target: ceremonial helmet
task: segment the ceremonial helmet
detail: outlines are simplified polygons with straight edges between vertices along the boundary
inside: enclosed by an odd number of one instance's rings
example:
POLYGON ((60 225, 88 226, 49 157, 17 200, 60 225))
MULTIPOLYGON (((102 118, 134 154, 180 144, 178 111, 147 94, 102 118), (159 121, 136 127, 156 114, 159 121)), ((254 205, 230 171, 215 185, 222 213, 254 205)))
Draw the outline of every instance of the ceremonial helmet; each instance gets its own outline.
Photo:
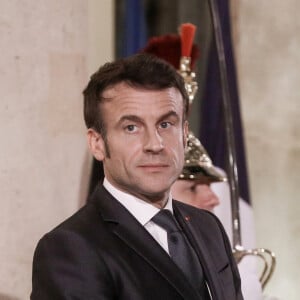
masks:
POLYGON ((201 183, 208 184, 215 182, 226 181, 227 179, 225 175, 218 168, 213 165, 212 161, 207 152, 201 143, 198 138, 196 138, 192 132, 189 132, 187 140, 187 145, 185 151, 185 157, 184 166, 182 172, 179 176, 179 179, 186 180, 196 180, 201 183))

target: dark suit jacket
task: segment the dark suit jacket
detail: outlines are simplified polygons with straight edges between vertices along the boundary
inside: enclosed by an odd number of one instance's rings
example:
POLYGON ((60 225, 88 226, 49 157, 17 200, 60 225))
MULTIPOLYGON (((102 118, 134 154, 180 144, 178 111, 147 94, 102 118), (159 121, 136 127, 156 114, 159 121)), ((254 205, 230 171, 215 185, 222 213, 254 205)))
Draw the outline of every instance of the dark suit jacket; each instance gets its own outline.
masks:
MULTIPOLYGON (((31 300, 59 300, 63 299, 82 300, 110 300, 114 299, 131 300, 200 300, 182 273, 163 249, 129 212, 100 185, 86 206, 42 238, 38 244, 34 255, 33 268, 33 286, 31 300)), ((203 266, 206 278, 214 300, 229 300, 242 299, 240 287, 240 279, 228 240, 222 226, 216 217, 208 212, 174 201, 173 207, 175 216, 193 245, 203 266)))

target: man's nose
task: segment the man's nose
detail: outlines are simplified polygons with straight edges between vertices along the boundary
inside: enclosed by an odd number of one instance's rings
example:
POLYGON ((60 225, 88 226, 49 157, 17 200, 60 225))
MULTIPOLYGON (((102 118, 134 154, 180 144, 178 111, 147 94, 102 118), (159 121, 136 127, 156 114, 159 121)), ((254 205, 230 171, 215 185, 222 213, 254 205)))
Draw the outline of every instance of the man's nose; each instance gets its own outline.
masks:
POLYGON ((144 151, 147 152, 159 153, 160 152, 164 149, 163 139, 156 128, 152 130, 147 130, 147 133, 145 134, 144 143, 144 151))
POLYGON ((209 196, 214 206, 216 206, 220 204, 220 202, 219 198, 213 191, 209 186, 209 196))

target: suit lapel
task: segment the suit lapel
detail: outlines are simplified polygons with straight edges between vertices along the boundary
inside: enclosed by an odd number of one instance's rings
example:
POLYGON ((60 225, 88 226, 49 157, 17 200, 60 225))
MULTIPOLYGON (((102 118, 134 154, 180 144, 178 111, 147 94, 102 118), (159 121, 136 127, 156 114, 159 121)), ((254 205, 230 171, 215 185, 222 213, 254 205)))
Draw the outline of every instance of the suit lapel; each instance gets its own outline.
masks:
POLYGON ((218 280, 215 279, 219 277, 217 271, 216 266, 210 254, 211 249, 207 249, 207 244, 200 233, 198 229, 198 232, 193 224, 193 216, 187 213, 183 210, 177 204, 175 200, 173 203, 174 213, 176 218, 182 227, 191 244, 192 244, 199 258, 205 274, 209 286, 213 294, 212 294, 214 299, 222 299, 222 296, 219 291, 223 290, 218 280))
POLYGON ((192 299, 199 300, 199 298, 192 287, 169 256, 141 224, 128 212, 126 208, 122 205, 114 198, 101 186, 97 191, 94 200, 99 208, 104 221, 112 224, 111 228, 114 234, 117 236, 131 248, 167 280, 178 292, 185 299, 194 300, 192 299))

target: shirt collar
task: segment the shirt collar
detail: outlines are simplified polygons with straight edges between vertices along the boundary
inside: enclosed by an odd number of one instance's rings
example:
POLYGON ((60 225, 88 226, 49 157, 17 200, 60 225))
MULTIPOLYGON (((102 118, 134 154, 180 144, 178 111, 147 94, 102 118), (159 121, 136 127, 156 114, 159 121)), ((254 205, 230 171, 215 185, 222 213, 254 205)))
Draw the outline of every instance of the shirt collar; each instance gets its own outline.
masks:
MULTIPOLYGON (((120 190, 115 187, 104 177, 103 185, 107 191, 123 205, 144 227, 152 218, 152 217, 160 211, 160 209, 147 202, 132 195, 124 192, 120 190)), ((169 209, 173 214, 172 201, 172 197, 170 192, 167 203, 163 209, 169 209)))

